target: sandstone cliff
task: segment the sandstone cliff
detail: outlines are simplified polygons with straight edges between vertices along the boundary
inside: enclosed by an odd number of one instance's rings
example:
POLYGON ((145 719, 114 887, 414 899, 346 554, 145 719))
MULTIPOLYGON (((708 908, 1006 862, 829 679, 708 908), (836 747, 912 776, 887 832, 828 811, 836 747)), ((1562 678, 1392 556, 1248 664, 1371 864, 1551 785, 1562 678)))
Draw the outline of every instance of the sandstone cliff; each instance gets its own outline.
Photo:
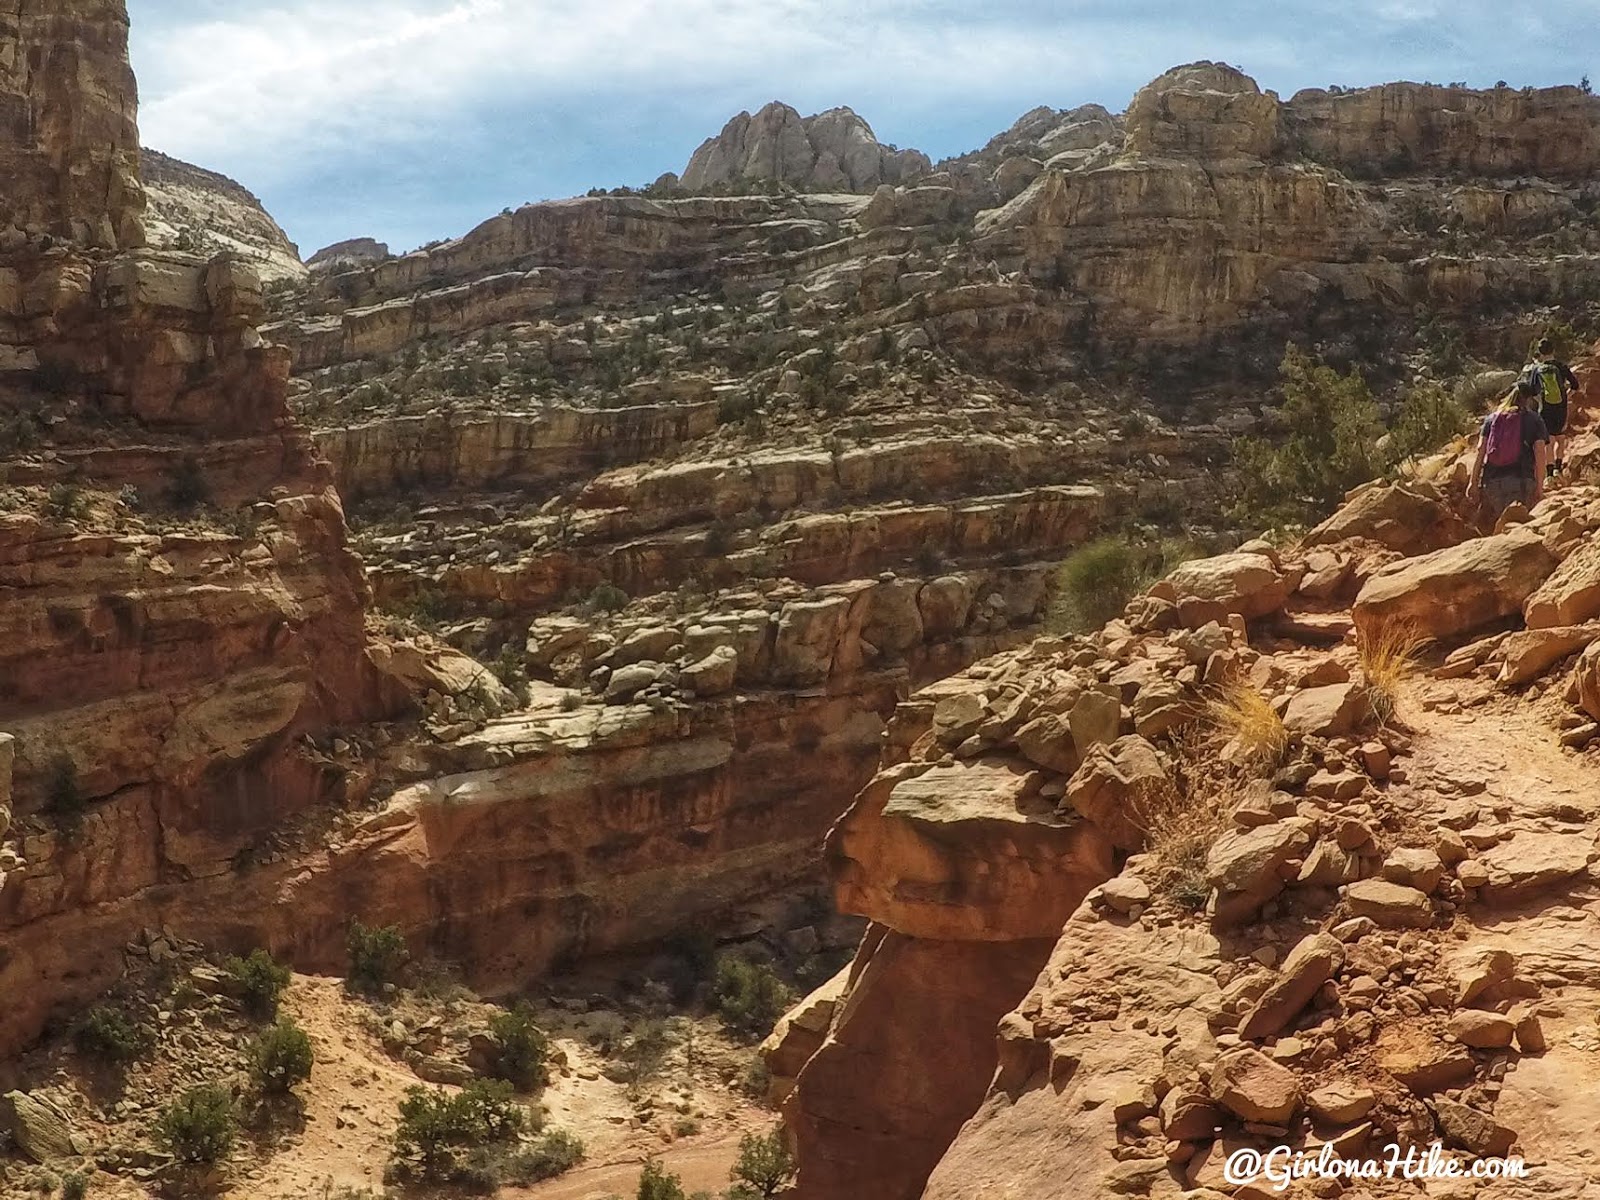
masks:
POLYGON ((150 245, 160 248, 184 250, 210 256, 231 252, 250 264, 265 283, 303 279, 306 271, 297 248, 253 194, 231 179, 145 148, 142 152, 142 175, 148 204, 145 225, 150 245))
MULTIPOLYGON (((1559 1189, 1582 1189, 1586 1107, 1551 1086, 1582 1087, 1594 982, 1585 930, 1596 862, 1594 792, 1596 594, 1590 544, 1600 507, 1590 476, 1597 442, 1588 392, 1579 424, 1580 477, 1478 538, 1462 516, 1471 447, 1423 462, 1409 481, 1370 486, 1299 546, 1280 551, 1263 542, 1183 566, 1088 640, 1048 641, 978 664, 902 705, 884 767, 829 838, 839 904, 878 922, 848 973, 782 1023, 766 1047, 801 1163, 800 1196, 1169 1196, 1269 1194, 1270 1179, 1244 1186, 1223 1174, 1229 1155, 1281 1145, 1361 1160, 1440 1141, 1451 1158, 1521 1154, 1559 1189), (895 951, 934 936, 1022 948, 1031 936, 1054 944, 1037 971, 899 968, 895 951), (938 1080, 928 1091, 881 1084, 881 1064, 904 1063, 894 1079, 938 1080), (1438 535, 1396 546, 1418 528, 1438 535)), ((1410 1194, 1381 1176, 1350 1195, 1410 1194)))
POLYGON ((804 118, 790 106, 774 101, 753 115, 745 111, 730 120, 719 135, 706 141, 694 154, 681 177, 681 186, 692 193, 759 183, 783 183, 805 191, 865 192, 879 185, 909 183, 930 169, 929 159, 919 152, 881 145, 867 122, 848 108, 836 108, 804 118))

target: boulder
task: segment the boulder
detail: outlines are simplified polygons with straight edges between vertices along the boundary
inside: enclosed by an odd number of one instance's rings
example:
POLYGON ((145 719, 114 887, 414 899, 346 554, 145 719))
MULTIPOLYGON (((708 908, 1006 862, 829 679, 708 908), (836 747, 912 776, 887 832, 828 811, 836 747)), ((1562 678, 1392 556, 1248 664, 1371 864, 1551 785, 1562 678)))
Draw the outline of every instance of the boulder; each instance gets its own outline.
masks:
POLYGON ((1282 608, 1297 581, 1284 574, 1263 554, 1231 553, 1181 564, 1164 580, 1178 608, 1181 623, 1188 628, 1197 628, 1235 613, 1249 620, 1269 616, 1282 608))
POLYGON ((1585 871, 1596 854, 1591 839, 1570 834, 1524 832, 1483 852, 1477 861, 1488 871, 1488 882, 1481 890, 1482 899, 1491 904, 1510 904, 1585 871))
POLYGON ((1293 695, 1283 715, 1284 726, 1292 736, 1302 737, 1309 736, 1328 737, 1341 736, 1352 732, 1372 714, 1364 687, 1345 681, 1302 690, 1293 695))
POLYGON ((1136 732, 1145 738, 1155 738, 1192 720, 1200 710, 1190 699, 1184 688, 1173 680, 1158 679, 1141 688, 1132 705, 1136 732))
POLYGON ((1160 1100, 1159 1113, 1163 1134, 1169 1141, 1197 1141, 1210 1139, 1226 1117, 1204 1088, 1192 1083, 1175 1086, 1160 1100))
POLYGON ((1073 743, 1080 754, 1086 754, 1093 746, 1112 743, 1118 736, 1121 724, 1122 704, 1120 696, 1114 689, 1098 688, 1087 689, 1080 695, 1070 711, 1069 721, 1073 743))
POLYGON ((1311 835, 1302 823, 1292 819, 1243 830, 1229 831, 1216 840, 1207 855, 1206 879, 1217 892, 1217 917, 1224 921, 1240 919, 1277 894, 1285 886, 1284 871, 1290 859, 1302 856, 1311 844, 1311 835))
POLYGON ((1600 623, 1588 625, 1541 628, 1512 633, 1500 642, 1493 657, 1500 660, 1501 665, 1497 680, 1501 686, 1518 687, 1543 675, 1559 661, 1586 648, 1600 638, 1600 623))
POLYGON ((1306 1107, 1315 1119, 1337 1125, 1347 1125, 1360 1120, 1373 1108, 1376 1102, 1375 1092, 1363 1085, 1342 1081, 1336 1081, 1317 1088, 1306 1096, 1306 1107))
POLYGON ((1071 808, 1104 832, 1117 848, 1135 851, 1143 848, 1149 813, 1173 801, 1177 792, 1154 747, 1142 737, 1130 734, 1107 746, 1097 745, 1086 751, 1082 765, 1067 784, 1063 805, 1071 808))
POLYGON ((940 741, 949 744, 956 744, 971 736, 985 719, 986 709, 983 696, 974 692, 962 692, 939 699, 935 704, 932 716, 933 731, 940 741))
POLYGON ((780 1104, 792 1090, 802 1067, 822 1045, 838 1005, 846 991, 851 969, 847 965, 832 978, 793 1007, 780 1019, 770 1035, 761 1044, 758 1051, 769 1072, 767 1099, 774 1106, 780 1104))
POLYGON ((1462 1009, 1453 1014, 1448 1024, 1448 1032, 1464 1045, 1474 1048, 1502 1048, 1510 1045, 1516 1030, 1516 1023, 1508 1016, 1494 1012, 1472 1009, 1462 1009))
POLYGON ((1072 774, 1080 765, 1068 717, 1059 713, 1046 713, 1025 724, 1016 734, 1017 747, 1028 760, 1042 767, 1067 775, 1072 774))
POLYGON ((1135 876, 1120 875, 1103 884, 1099 892, 1107 907, 1118 913, 1127 914, 1136 908, 1148 906, 1152 897, 1151 890, 1145 882, 1135 876))
POLYGON ((1475 1063, 1469 1052, 1458 1044, 1447 1044, 1419 1025, 1408 1023, 1383 1027, 1374 1047, 1373 1062, 1417 1095, 1428 1095, 1460 1084, 1474 1076, 1475 1063))
POLYGON ((1382 877, 1390 882, 1407 886, 1429 894, 1435 891, 1444 876, 1444 866, 1438 854, 1433 850, 1421 848, 1400 848, 1391 852, 1385 860, 1381 871, 1382 877))
POLYGON ((1218 1104, 1245 1121, 1277 1126, 1285 1125, 1300 1106, 1301 1096, 1298 1079, 1293 1072, 1254 1049, 1243 1049, 1225 1055, 1216 1061, 1208 1080, 1211 1093, 1218 1104))
POLYGON ((609 703, 626 703, 642 691, 656 682, 663 670, 662 665, 657 663, 637 663, 622 668, 612 673, 605 686, 604 699, 609 703))
POLYGON ((1391 484, 1378 484, 1365 488, 1305 536, 1306 546, 1331 545, 1353 537, 1375 542, 1408 557, 1458 543, 1468 530, 1432 484, 1409 481, 1391 484))
POLYGON ((1587 540, 1569 556, 1526 599, 1523 608, 1526 624, 1532 630, 1576 625, 1600 616, 1600 541, 1587 540))
POLYGON ((71 1156, 80 1152, 66 1115, 56 1104, 40 1094, 13 1090, 0 1097, 0 1133, 7 1133, 15 1146, 35 1162, 42 1163, 71 1156))
POLYGON ((1492 623, 1520 615, 1524 602, 1550 576, 1558 561, 1535 531, 1519 526, 1491 536, 1472 539, 1438 551, 1390 564, 1369 578, 1357 596, 1353 610, 1356 627, 1363 636, 1372 637, 1385 627, 1409 628, 1426 637, 1445 639, 1470 633, 1492 623))
POLYGON ((1591 717, 1600 720, 1600 641, 1591 644, 1580 656, 1573 670, 1572 677, 1573 693, 1569 698, 1591 717))
POLYGON ((692 689, 698 697, 710 697, 724 694, 733 688, 736 678, 739 659, 736 651, 731 646, 719 646, 705 657, 684 668, 680 675, 680 680, 692 689))
POLYGON ((1508 1153, 1516 1139, 1514 1131, 1500 1124, 1489 1114, 1443 1097, 1430 1102, 1445 1144, 1485 1156, 1502 1156, 1508 1153))
POLYGON ((1433 921, 1433 908, 1426 894, 1416 888, 1400 885, 1381 879, 1367 879, 1350 884, 1346 892, 1346 899, 1352 915, 1368 917, 1384 928, 1426 928, 1433 921))
POLYGON ((1279 969, 1277 978, 1246 1016, 1238 1031, 1241 1038, 1252 1040, 1273 1036, 1288 1026, 1306 1006, 1324 983, 1333 978, 1344 962, 1345 953, 1343 944, 1326 932, 1306 936, 1291 951, 1279 969))

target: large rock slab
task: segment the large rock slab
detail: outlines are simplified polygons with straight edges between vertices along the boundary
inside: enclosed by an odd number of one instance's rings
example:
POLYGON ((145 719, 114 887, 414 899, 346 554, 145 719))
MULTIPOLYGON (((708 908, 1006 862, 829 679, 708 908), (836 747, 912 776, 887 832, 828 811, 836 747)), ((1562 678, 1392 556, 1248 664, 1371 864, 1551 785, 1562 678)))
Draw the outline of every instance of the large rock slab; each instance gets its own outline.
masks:
POLYGON ((1300 1106, 1301 1096, 1298 1079, 1293 1072, 1254 1049, 1244 1049, 1226 1055, 1218 1060, 1209 1079, 1211 1094, 1221 1106, 1246 1121, 1275 1125, 1284 1125, 1300 1106))
POLYGON ((1295 581, 1281 572, 1265 554, 1231 553, 1181 564, 1163 582, 1163 587, 1170 590, 1169 598, 1178 606, 1180 619, 1187 628, 1198 628, 1213 621, 1220 621, 1230 614, 1237 614, 1249 620, 1267 616, 1281 609, 1293 590, 1295 581))
POLYGON ((1432 923, 1433 909, 1427 895, 1416 888, 1397 884, 1381 879, 1365 879, 1348 885, 1346 898, 1351 914, 1358 917, 1369 917, 1385 928, 1424 928, 1432 923))
POLYGON ((5 1132, 23 1153, 39 1164, 75 1155, 79 1150, 65 1113, 56 1105, 42 1096, 20 1091, 12 1091, 0 1097, 0 1132, 5 1132))
POLYGON ((1121 738, 1109 746, 1096 746, 1085 753, 1083 764, 1067 784, 1064 803, 1098 828, 1120 849, 1137 850, 1144 846, 1149 813, 1171 802, 1177 791, 1153 746, 1141 736, 1132 735, 1121 738))
POLYGON ((847 965, 827 982, 808 995, 780 1019, 770 1035, 761 1043, 759 1053, 769 1072, 767 1102, 776 1107, 789 1095, 802 1068, 823 1044, 837 1008, 847 988, 851 970, 847 965))
POLYGON ((1224 922, 1242 919, 1281 891, 1286 883, 1285 870, 1290 860, 1303 856, 1312 843, 1312 835, 1304 823, 1291 819, 1244 830, 1229 831, 1216 840, 1208 853, 1205 869, 1207 880, 1216 891, 1216 917, 1224 922))
POLYGON ((1365 689, 1353 682, 1341 682, 1301 690, 1293 695, 1283 715, 1284 726, 1292 736, 1312 736, 1331 737, 1350 733, 1367 720, 1372 713, 1365 689))
POLYGON ((1600 541, 1586 540, 1526 599, 1523 609, 1526 623, 1531 630, 1575 625, 1600 616, 1600 541))
POLYGON ((1366 487, 1305 536, 1306 546, 1330 545, 1352 537, 1377 543, 1407 556, 1429 552, 1460 541, 1467 528, 1432 485, 1418 482, 1387 483, 1366 487))
POLYGON ((1292 949, 1279 970, 1277 978, 1247 1015, 1239 1028, 1240 1037, 1251 1040, 1274 1036, 1291 1023, 1311 1000, 1321 986, 1335 975, 1344 960, 1344 946, 1338 939, 1327 933, 1318 933, 1306 937, 1292 949))
POLYGON ((1584 871, 1595 856, 1594 842, 1588 835, 1549 833, 1519 833, 1514 838, 1500 843, 1481 854, 1478 861, 1489 870, 1489 881, 1480 890, 1481 897, 1490 904, 1508 904, 1564 881, 1584 871))
POLYGON ((1511 634, 1500 642, 1493 656, 1501 665, 1496 681, 1503 686, 1516 688, 1543 675, 1559 661, 1586 648, 1600 637, 1600 622, 1589 625, 1532 629, 1511 634))
POLYGON ((1008 760, 987 758, 920 770, 913 763, 887 769, 871 782, 829 835, 825 846, 834 872, 837 907, 915 937, 996 941, 1055 936, 1088 891, 1115 874, 1112 843, 1099 827, 1073 816, 1060 816, 1037 794, 1042 773, 1008 760))
POLYGON ((1421 636, 1438 639, 1455 638, 1520 614, 1525 601, 1551 574, 1558 562, 1537 533, 1519 526, 1497 535, 1474 539, 1432 553, 1394 563, 1373 575, 1359 592, 1352 611, 1358 631, 1369 638, 1385 627, 1409 628, 1421 636))

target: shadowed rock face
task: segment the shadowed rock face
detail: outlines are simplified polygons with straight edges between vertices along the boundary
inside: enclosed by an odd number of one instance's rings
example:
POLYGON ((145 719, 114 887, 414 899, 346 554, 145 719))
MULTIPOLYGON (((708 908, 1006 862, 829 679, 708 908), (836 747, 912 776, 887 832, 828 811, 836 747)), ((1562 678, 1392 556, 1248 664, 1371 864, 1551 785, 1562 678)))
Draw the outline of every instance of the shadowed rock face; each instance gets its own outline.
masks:
POLYGON ((6 0, 0 10, 0 102, 0 176, 6 180, 0 198, 0 226, 11 226, 29 236, 47 235, 97 249, 130 249, 144 244, 139 220, 144 202, 140 185, 135 84, 126 53, 128 21, 122 0, 54 0, 48 5, 6 0))

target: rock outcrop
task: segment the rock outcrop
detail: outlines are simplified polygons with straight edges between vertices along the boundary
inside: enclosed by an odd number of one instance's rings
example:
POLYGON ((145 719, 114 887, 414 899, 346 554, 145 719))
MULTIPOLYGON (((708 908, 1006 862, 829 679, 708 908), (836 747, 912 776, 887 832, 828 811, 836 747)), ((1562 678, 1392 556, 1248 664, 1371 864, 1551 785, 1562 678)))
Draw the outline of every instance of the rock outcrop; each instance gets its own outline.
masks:
POLYGON ((141 153, 143 185, 147 199, 145 230, 150 245, 160 249, 188 251, 210 257, 229 253, 248 263, 265 283, 304 280, 306 272, 298 249, 252 193, 229 178, 146 148, 141 153))
POLYGON ((0 6, 0 41, 13 48, 0 68, 0 97, 5 113, 0 168, 6 182, 0 205, 0 225, 14 228, 30 239, 61 238, 80 246, 102 250, 131 249, 144 245, 134 78, 126 54, 128 20, 122 0, 66 0, 43 9, 20 0, 0 6))
MULTIPOLYGON (((862 992, 856 1030, 847 1009, 882 949, 864 944, 824 1037, 798 1072, 784 1107, 805 1196, 1158 1196, 1231 1194, 1230 1155, 1284 1144, 1313 1157, 1323 1146, 1359 1160, 1440 1142, 1446 1155, 1529 1155, 1581 1190, 1582 1166, 1562 1141, 1572 1128, 1551 1081, 1588 1079, 1593 1065, 1549 1035, 1554 1026, 1583 1042, 1598 983, 1584 905, 1600 855, 1594 793, 1595 626, 1508 628, 1460 645, 1487 626, 1513 626, 1543 579, 1560 579, 1541 607, 1574 589, 1600 515, 1600 495, 1590 483, 1562 483, 1522 521, 1488 538, 1469 538, 1458 491, 1442 488, 1411 556, 1395 560, 1392 513, 1416 502, 1413 490, 1391 505, 1364 491, 1304 546, 1259 550, 1281 611, 1185 630, 1171 598, 1243 576, 1238 554, 1187 565, 1091 637, 1035 645, 980 663, 903 704, 880 773, 830 839, 840 904, 933 936, 1056 939, 1027 996, 995 1022, 1000 1048, 986 1097, 937 1155, 925 1135, 952 1126, 939 1115, 913 1130, 902 1114, 916 1106, 855 1063, 903 1061, 906 1029, 869 1022, 881 1006, 958 1031, 952 1054, 919 1067, 937 1072, 943 1097, 967 1099, 990 1066, 971 1054, 967 1017, 992 1014, 1004 971, 959 1014, 945 1009, 951 981, 907 970, 892 1001, 862 992), (1082 829, 1132 852, 1069 913, 1031 885, 1094 875, 1107 861, 1026 873, 1043 828, 996 837, 996 822, 1048 810, 1081 812, 1082 829), (1216 701, 1167 733, 1135 733, 1147 693, 1169 706, 1204 684, 1256 693, 1264 707, 1216 701), (1008 759, 1017 728, 1070 713, 1026 764, 1008 759), (1364 586, 1329 601, 1324 558, 1345 559, 1364 586), (1432 648, 1381 648, 1389 621, 1406 621, 1432 648), (1074 797, 1095 769, 1104 777, 1085 813, 1074 797), (1331 649, 1300 637, 1335 626, 1347 632, 1331 649), (1158 785, 1133 786, 1135 750, 1158 785)), ((1470 447, 1418 465, 1428 478, 1451 479, 1470 447)))
POLYGON ((884 184, 908 184, 931 169, 929 158, 915 150, 901 150, 881 144, 866 121, 847 108, 835 108, 803 119, 793 107, 774 101, 753 115, 744 111, 730 120, 719 135, 706 141, 694 154, 679 181, 684 190, 697 193, 761 183, 787 184, 804 191, 866 192, 884 184))

